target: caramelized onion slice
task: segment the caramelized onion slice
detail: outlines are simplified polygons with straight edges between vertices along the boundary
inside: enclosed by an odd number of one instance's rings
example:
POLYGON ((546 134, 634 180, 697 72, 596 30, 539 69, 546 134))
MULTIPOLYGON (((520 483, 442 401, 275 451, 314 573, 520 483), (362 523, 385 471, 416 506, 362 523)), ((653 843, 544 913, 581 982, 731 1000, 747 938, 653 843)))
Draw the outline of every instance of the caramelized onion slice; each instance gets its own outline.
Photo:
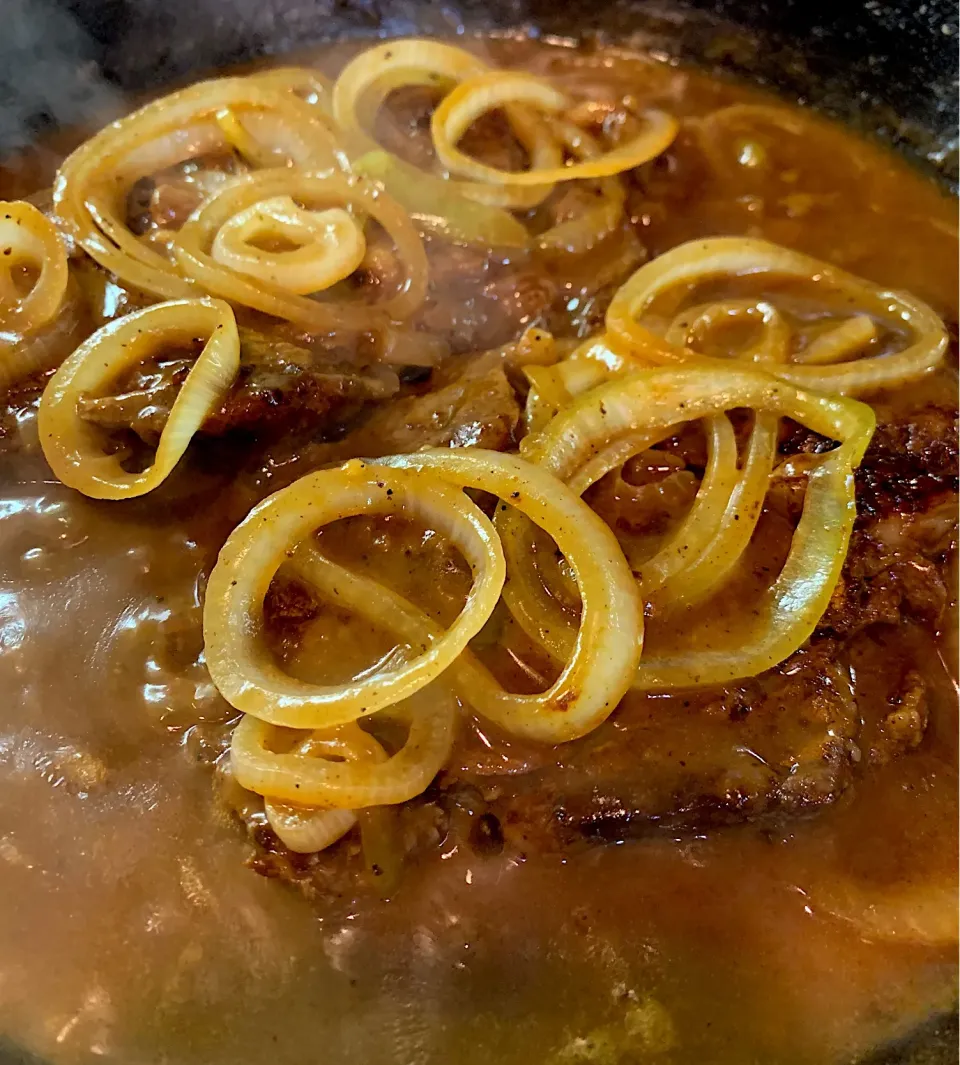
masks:
POLYGON ((332 81, 315 68, 303 67, 277 67, 249 74, 248 79, 266 87, 274 89, 284 89, 294 94, 305 102, 329 114, 331 107, 332 81))
MULTIPOLYGON (((612 682, 608 697, 594 709, 591 717, 569 721, 561 711, 571 703, 569 686, 534 696, 508 693, 468 648, 463 651, 452 667, 454 683, 462 701, 479 714, 499 724, 512 733, 542 742, 559 743, 584 735, 606 718, 620 699, 632 672, 629 668, 623 676, 609 675, 605 682, 612 682)), ((341 604, 375 621, 409 643, 427 643, 443 636, 439 626, 424 612, 395 592, 367 576, 354 573, 324 557, 313 545, 303 545, 290 565, 301 577, 341 604)), ((602 649, 596 648, 589 651, 594 674, 602 670, 602 649)), ((640 655, 638 646, 631 651, 634 657, 640 655)), ((573 708, 582 713, 583 704, 573 708)))
MULTIPOLYGON (((643 598, 663 601, 674 585, 685 587, 686 568, 704 553, 713 550, 738 481, 737 448, 732 426, 724 414, 707 419, 708 463, 692 507, 680 525, 651 559, 640 561, 625 551, 643 598)), ((497 527, 502 539, 511 577, 504 593, 504 601, 519 626, 557 662, 569 655, 573 632, 572 616, 560 607, 558 594, 577 601, 578 588, 562 571, 552 566, 550 576, 563 582, 561 590, 552 587, 534 545, 533 532, 522 515, 510 512, 497 515, 497 527)), ((598 448, 568 481, 569 488, 580 495, 607 474, 676 431, 673 425, 653 431, 629 432, 598 448)), ((530 446, 537 446, 535 435, 530 446)))
POLYGON ((19 335, 34 331, 50 322, 60 309, 66 293, 68 270, 66 252, 54 226, 36 207, 24 201, 4 202, 0 203, 0 326, 4 333, 19 335), (30 290, 22 294, 14 283, 11 270, 25 266, 39 274, 30 290))
POLYGON ((67 289, 69 278, 66 251, 54 226, 36 207, 23 201, 0 202, 0 390, 32 374, 48 370, 62 357, 61 333, 69 332, 61 326, 76 320, 67 289), (28 291, 22 289, 15 272, 24 266, 37 275, 28 291))
POLYGON ((523 225, 505 209, 465 197, 449 181, 425 181, 423 172, 386 151, 378 150, 366 153, 353 164, 354 171, 378 181, 399 204, 404 207, 422 230, 452 241, 479 245, 484 248, 526 248, 530 238, 523 225))
MULTIPOLYGON (((602 178, 594 183, 595 201, 571 219, 557 223, 539 235, 536 240, 537 249, 546 252, 580 254, 587 252, 612 233, 623 219, 626 192, 620 178, 615 175, 602 178)), ((553 118, 552 128, 573 158, 583 161, 595 160, 602 156, 602 149, 591 135, 568 121, 553 118)))
POLYGON ((689 554, 684 565, 654 598, 661 605, 686 605, 706 598, 729 578, 748 547, 761 515, 776 455, 780 420, 776 413, 758 411, 750 437, 742 469, 727 488, 722 512, 710 538, 698 552, 689 554))
MULTIPOLYGON (((722 585, 733 572, 748 546, 759 521, 777 453, 780 419, 774 412, 757 412, 739 477, 726 488, 726 503, 710 540, 698 550, 687 555, 684 564, 653 598, 659 605, 692 603, 705 598, 722 585)), ((688 315, 677 315, 666 334, 667 342, 683 346, 688 336, 701 328, 711 329, 719 319, 753 321, 760 326, 758 340, 736 354, 741 361, 762 363, 773 374, 788 360, 791 330, 776 307, 764 301, 728 300, 693 309, 688 315)), ((697 521, 692 511, 684 525, 697 521)))
POLYGON ((730 421, 723 413, 706 419, 707 449, 708 457, 704 475, 690 510, 676 531, 649 561, 634 563, 634 570, 645 598, 655 598, 660 602, 674 586, 686 588, 691 560, 702 558, 713 550, 738 482, 737 445, 730 421))
POLYGON ((346 723, 406 699, 446 670, 486 621, 499 598, 506 571, 499 540, 489 520, 464 493, 440 479, 354 460, 340 467, 310 474, 261 502, 227 539, 209 579, 204 608, 205 655, 210 674, 222 696, 235 708, 275 725, 315 729, 346 723), (340 685, 315 685, 289 676, 274 661, 261 636, 263 601, 273 577, 290 552, 320 527, 353 515, 402 514, 417 516, 460 548, 473 573, 474 583, 460 615, 438 641, 416 648, 417 653, 401 666, 340 685))
POLYGON ((367 330, 378 318, 402 321, 415 312, 427 294, 428 263, 422 241, 404 209, 368 179, 331 172, 309 172, 280 167, 251 174, 224 187, 191 216, 177 235, 173 248, 179 267, 199 285, 219 296, 318 332, 337 328, 367 330), (362 235, 358 219, 368 216, 378 222, 392 239, 406 274, 397 292, 372 304, 357 299, 322 302, 300 294, 306 284, 319 280, 332 283, 356 257, 362 235), (297 253, 261 251, 237 247, 238 232, 246 241, 262 226, 277 234, 284 229, 305 242, 297 253), (328 208, 340 208, 331 239, 327 232, 328 208), (291 202, 280 212, 279 203, 291 202), (343 217, 349 211, 350 223, 343 217))
POLYGON ((438 159, 453 173, 476 180, 504 186, 530 187, 583 178, 601 178, 617 174, 640 165, 662 153, 673 141, 678 128, 675 120, 665 112, 653 110, 644 114, 646 129, 636 137, 603 154, 568 165, 540 166, 534 158, 531 170, 507 171, 481 163, 460 151, 457 144, 470 126, 485 114, 498 108, 520 105, 531 106, 549 115, 555 115, 570 108, 572 101, 544 79, 531 74, 511 71, 487 71, 461 83, 444 98, 432 116, 431 128, 438 159))
POLYGON ((776 368, 777 375, 795 385, 843 395, 849 395, 910 382, 938 367, 948 344, 944 324, 930 307, 908 294, 888 291, 821 261, 762 240, 726 237, 687 242, 644 265, 618 290, 607 311, 606 324, 608 334, 646 360, 666 365, 695 360, 709 364, 721 361, 698 356, 667 342, 644 320, 656 300, 667 293, 688 291, 694 286, 721 278, 766 274, 775 280, 790 279, 815 285, 826 307, 833 301, 858 312, 849 324, 844 324, 812 346, 812 350, 776 368), (864 314, 898 329, 909 326, 913 335, 911 342, 898 353, 835 361, 853 354, 873 337, 862 321, 864 314))
MULTIPOLYGON (((303 807, 265 798, 264 809, 268 823, 275 834, 288 849, 296 853, 314 853, 325 849, 343 837, 357 822, 356 814, 352 810, 303 807)), ((243 765, 242 752, 237 759, 237 765, 243 765)), ((252 769, 251 778, 256 774, 252 769)))
POLYGON ((340 126, 362 151, 380 149, 372 131, 377 113, 390 94, 398 89, 416 86, 444 90, 464 80, 488 70, 486 64, 465 50, 449 44, 418 39, 392 41, 364 50, 345 66, 335 81, 332 96, 333 113, 340 126))
POLYGON ((212 257, 223 265, 254 278, 267 281, 301 296, 321 291, 351 275, 359 266, 367 250, 363 230, 354 217, 342 208, 331 208, 321 211, 305 211, 288 196, 278 196, 259 201, 229 218, 218 231, 211 246, 212 257), (283 239, 296 246, 290 250, 267 251, 262 248, 263 241, 283 239))
MULTIPOLYGON (((343 132, 352 157, 383 148, 373 136, 377 113, 391 92, 404 87, 426 87, 446 91, 464 80, 484 73, 488 68, 480 59, 450 44, 414 39, 388 42, 365 51, 348 63, 337 79, 333 91, 333 113, 343 132)), ((493 206, 527 209, 537 206, 552 191, 549 184, 534 188, 511 188, 485 182, 454 181, 415 168, 419 175, 420 189, 438 196, 438 203, 455 195, 493 206)), ((510 106, 505 110, 512 130, 537 167, 556 168, 562 161, 560 145, 536 115, 523 107, 510 106)), ((398 159, 401 166, 410 166, 398 159)))
MULTIPOLYGON (((678 421, 710 417, 738 407, 792 418, 816 432, 840 441, 840 446, 820 457, 809 473, 803 511, 781 574, 758 606, 755 628, 739 647, 728 649, 693 649, 668 657, 642 659, 635 684, 648 690, 722 683, 756 674, 784 660, 808 638, 825 609, 840 574, 855 515, 853 471, 860 462, 876 424, 872 408, 852 400, 827 397, 802 390, 763 371, 720 364, 714 368, 695 366, 641 371, 615 380, 590 391, 559 413, 539 435, 529 441, 526 455, 567 482, 606 444, 627 433, 655 432, 678 421)), ((711 561, 714 567, 725 564, 722 556, 711 561)))
POLYGON ((271 749, 273 726, 251 715, 245 715, 234 732, 231 745, 231 765, 239 782, 249 789, 287 803, 303 803, 335 810, 352 810, 407 801, 425 790, 449 757, 454 735, 457 710, 457 700, 440 686, 431 685, 391 709, 389 714, 408 726, 406 741, 397 752, 386 758, 355 757, 337 761, 296 750, 289 752, 277 752, 271 749))
POLYGON ((453 483, 488 492, 503 500, 498 513, 505 513, 508 504, 522 513, 552 537, 573 571, 582 599, 581 619, 558 679, 547 691, 532 696, 509 693, 468 653, 462 654, 457 668, 461 694, 478 712, 514 734, 555 744, 585 735, 610 715, 629 685, 642 649, 643 625, 641 603, 626 560, 609 528, 573 493, 546 470, 513 456, 473 449, 436 449, 378 460, 385 465, 448 479, 453 483))
POLYGON ((54 186, 54 209, 72 236, 95 261, 126 283, 165 300, 196 295, 196 285, 180 276, 168 257, 130 232, 125 219, 126 196, 133 184, 141 177, 200 154, 222 148, 229 143, 216 117, 227 108, 241 125, 252 122, 247 132, 278 159, 285 157, 295 165, 317 169, 347 166, 346 159, 323 112, 261 75, 208 80, 155 101, 105 128, 81 145, 61 164, 54 186))
POLYGON ((216 299, 194 299, 157 304, 135 312, 102 327, 68 357, 47 384, 40 402, 38 421, 41 446, 54 474, 65 484, 93 498, 117 500, 140 496, 156 488, 176 466, 201 423, 220 405, 236 376, 239 365, 239 341, 234 315, 228 304, 216 299), (78 415, 78 400, 86 394, 102 394, 116 378, 165 346, 189 345, 199 337, 206 337, 205 345, 181 387, 162 432, 152 464, 141 473, 126 473, 117 457, 103 452, 100 432, 78 415))
MULTIPOLYGON (((352 810, 287 803, 264 794, 264 810, 270 827, 287 848, 298 853, 313 853, 324 849, 343 837, 358 821, 352 810)), ((300 756, 345 762, 383 762, 387 756, 377 741, 353 722, 330 730, 317 730, 296 743, 289 752, 300 756)), ((261 779, 254 765, 244 759, 242 743, 238 743, 236 755, 231 754, 234 776, 239 769, 251 790, 256 791, 261 779)))

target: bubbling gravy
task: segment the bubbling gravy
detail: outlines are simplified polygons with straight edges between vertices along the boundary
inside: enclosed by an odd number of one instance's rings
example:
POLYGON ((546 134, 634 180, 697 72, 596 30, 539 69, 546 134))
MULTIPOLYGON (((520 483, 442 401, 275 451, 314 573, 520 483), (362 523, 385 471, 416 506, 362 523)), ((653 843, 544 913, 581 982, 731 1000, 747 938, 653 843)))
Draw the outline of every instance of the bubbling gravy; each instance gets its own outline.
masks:
MULTIPOLYGON (((297 445, 261 454, 255 441, 210 440, 193 449, 162 488, 138 501, 96 502, 60 485, 37 447, 37 389, 14 391, 6 402, 0 463, 0 1034, 48 1062, 298 1064, 303 1062, 603 1065, 631 1062, 808 1065, 853 1061, 956 1004, 957 718, 954 623, 917 590, 934 569, 952 594, 956 477, 955 366, 871 400, 881 423, 860 499, 873 500, 897 566, 864 571, 863 586, 888 590, 836 605, 829 654, 842 643, 850 687, 827 685, 816 647, 800 652, 763 693, 742 685, 698 694, 631 695, 595 735, 552 749, 510 738, 471 718, 458 731, 446 790, 409 819, 380 826, 407 857, 388 877, 350 836, 329 856, 309 862, 270 844, 217 771, 235 713, 214 688, 204 664, 201 619, 205 581, 229 530, 303 460, 297 445), (937 542, 922 555, 906 550, 920 523, 937 542), (954 450, 934 463, 922 430, 954 450)), ((686 121, 724 113, 698 140, 685 131, 632 192, 626 248, 653 257, 693 237, 760 236, 926 300, 947 322, 957 322, 956 206, 897 158, 818 117, 726 81, 622 51, 580 51, 524 41, 484 40, 471 44, 501 65, 529 69, 604 101, 632 94, 686 121)), ((587 256, 565 275, 529 273, 502 282, 499 266, 463 259, 432 306, 432 330, 461 358, 509 340, 511 329, 562 305, 572 331, 590 332, 602 313, 601 260, 587 256)), ((350 520, 322 533, 331 556, 369 569, 444 621, 457 612, 468 587, 462 559, 416 522, 350 520)), ((292 671, 319 681, 344 678, 391 654, 392 640, 358 617, 326 605, 292 633, 277 629, 274 650, 292 671)), ((516 632, 498 649, 477 649, 520 689, 537 690, 551 670, 516 632)), ((786 519, 769 503, 751 557, 757 568, 783 555, 786 519)), ((649 620, 649 640, 698 639, 696 615, 649 620)), ((756 569, 708 610, 741 625, 756 569)), ((331 74, 343 66, 349 47, 310 57, 331 74)), ((619 506, 616 486, 596 486, 595 509, 619 506)), ((5 196, 24 194, 25 166, 9 175, 5 196)), ((137 296, 114 285, 114 304, 135 306, 137 296)))

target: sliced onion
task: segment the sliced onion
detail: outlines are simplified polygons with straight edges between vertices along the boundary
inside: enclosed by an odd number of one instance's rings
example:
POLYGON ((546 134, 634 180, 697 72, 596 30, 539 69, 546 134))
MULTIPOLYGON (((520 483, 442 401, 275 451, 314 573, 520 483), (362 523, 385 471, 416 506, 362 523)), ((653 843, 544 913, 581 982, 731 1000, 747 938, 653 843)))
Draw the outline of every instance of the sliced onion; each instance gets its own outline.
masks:
POLYGON ((284 89, 295 94, 307 103, 329 114, 331 107, 332 81, 317 69, 305 67, 276 67, 249 74, 248 78, 271 89, 284 89))
MULTIPOLYGON (((405 211, 389 196, 364 177, 350 177, 331 171, 317 173, 283 168, 251 173, 216 192, 182 227, 173 246, 177 263, 197 284, 219 296, 297 324, 306 329, 323 332, 338 328, 366 331, 379 321, 408 319, 422 303, 427 291, 428 263, 422 241, 405 211), (358 300, 321 302, 284 287, 282 281, 301 278, 300 263, 291 274, 281 271, 275 280, 268 275, 279 265, 300 259, 311 262, 321 278, 325 269, 331 279, 354 258, 358 245, 357 233, 342 226, 333 235, 348 240, 344 252, 331 252, 324 225, 309 221, 307 213, 292 214, 287 207, 287 218, 304 240, 313 233, 316 242, 304 246, 302 256, 285 259, 286 253, 244 251, 246 266, 256 268, 255 279, 217 259, 218 237, 235 226, 247 230, 256 217, 258 205, 283 198, 313 210, 346 206, 353 214, 355 227, 357 215, 373 217, 392 238, 406 273, 398 290, 373 304, 358 300)), ((266 225, 280 227, 276 217, 266 225)))
POLYGON ((211 247, 212 257, 218 262, 236 271, 301 295, 322 291, 352 274, 360 265, 367 250, 363 230, 354 217, 342 208, 331 208, 321 211, 307 211, 297 206, 290 196, 278 196, 259 201, 233 215, 218 230, 211 247), (263 240, 281 238, 297 245, 293 250, 264 251, 263 240))
POLYGON ((177 465, 195 432, 223 400, 239 369, 239 340, 234 315, 229 305, 220 300, 196 299, 156 304, 104 325, 69 356, 47 384, 40 402, 38 421, 41 448, 54 473, 64 484, 94 498, 116 500, 137 497, 155 489, 177 465), (87 394, 102 395, 116 378, 166 346, 187 346, 200 337, 207 337, 205 345, 181 387, 163 429, 152 465, 140 473, 126 473, 116 455, 103 454, 100 431, 79 416, 78 401, 87 394))
MULTIPOLYGON (((295 805, 264 796, 264 810, 270 827, 287 848, 297 853, 311 853, 321 851, 343 837, 358 821, 353 810, 326 807, 295 805)), ((291 753, 299 756, 351 763, 382 763, 388 757, 376 740, 353 723, 333 729, 311 733, 294 745, 291 753)), ((235 754, 231 755, 234 774, 238 765, 253 790, 262 785, 255 767, 243 759, 242 737, 235 754)), ((282 771, 281 767, 274 766, 274 772, 282 771)))
POLYGON ((138 178, 229 142, 215 120, 218 114, 228 108, 242 124, 255 114, 274 116, 259 128, 276 141, 270 147, 289 150, 294 164, 311 168, 341 167, 346 161, 322 112, 292 94, 255 76, 250 78, 225 78, 202 82, 153 102, 100 131, 72 153, 59 168, 54 187, 54 209, 68 232, 96 262, 126 283, 164 299, 186 297, 196 294, 196 285, 178 275, 172 263, 163 254, 138 239, 125 225, 126 194, 138 178))
POLYGON ((915 339, 898 353, 831 363, 832 358, 852 354, 851 336, 869 340, 861 322, 834 338, 834 346, 820 351, 814 347, 814 360, 788 362, 777 368, 778 376, 797 385, 846 396, 916 380, 940 365, 948 342, 944 324, 930 308, 910 295, 886 291, 864 280, 815 259, 765 241, 745 238, 717 238, 687 242, 644 265, 618 290, 605 317, 608 334, 647 360, 661 364, 677 364, 694 358, 706 364, 714 362, 671 345, 643 321, 655 301, 672 290, 689 291, 693 286, 726 277, 767 274, 776 279, 788 278, 815 285, 827 307, 834 299, 846 309, 855 309, 895 328, 910 325, 915 339))
POLYGON ((811 365, 821 365, 839 362, 861 350, 878 335, 876 325, 869 316, 861 314, 850 318, 812 340, 804 349, 793 356, 795 362, 811 365))
MULTIPOLYGON (((265 798, 264 809, 268 823, 275 834, 288 849, 297 853, 314 853, 325 849, 340 839, 357 824, 357 816, 352 810, 336 809, 305 808, 265 798)), ((243 763, 242 754, 237 761, 243 763)))
MULTIPOLYGON (((566 221, 557 223, 539 235, 536 242, 539 250, 546 252, 560 252, 577 255, 586 253, 611 234, 623 220, 626 191, 618 176, 599 179, 595 185, 595 201, 575 217, 566 221)), ((603 152, 592 136, 571 123, 554 118, 551 123, 559 138, 574 158, 584 161, 600 158, 603 152)))
POLYGON ((578 497, 545 470, 514 456, 474 449, 438 449, 377 460, 392 467, 413 470, 493 494, 502 500, 498 515, 508 506, 520 511, 552 537, 572 569, 582 600, 580 624, 559 678, 546 692, 526 696, 506 692, 469 653, 462 654, 457 669, 461 696, 481 714, 515 734, 554 744, 587 734, 613 711, 627 687, 642 649, 643 628, 641 603, 627 563, 611 530, 578 497))
POLYGON ((296 749, 290 752, 279 753, 272 749, 273 726, 251 715, 245 715, 234 731, 231 744, 231 766, 238 781, 251 790, 288 803, 301 803, 343 811, 404 802, 423 792, 448 759, 453 742, 457 708, 457 700, 440 686, 431 685, 390 710, 390 715, 409 725, 407 740, 397 752, 386 758, 347 758, 335 761, 296 749))
POLYGON ((498 538, 489 520, 462 492, 434 476, 415 477, 405 470, 375 466, 355 460, 341 467, 310 474, 261 502, 228 537, 209 579, 204 610, 205 655, 210 674, 222 696, 237 709, 273 724, 299 728, 323 728, 354 721, 407 698, 445 671, 485 623, 500 596, 506 569, 498 538), (263 601, 272 579, 292 549, 321 526, 356 514, 402 514, 418 516, 447 537, 462 551, 474 575, 474 585, 458 618, 440 639, 398 667, 340 685, 315 685, 290 677, 274 661, 260 637, 263 601))
POLYGON ((406 209, 423 231, 456 242, 479 245, 485 248, 525 248, 529 243, 529 236, 524 226, 507 211, 465 196, 450 182, 423 181, 423 172, 386 151, 378 150, 364 154, 352 164, 354 171, 380 182, 391 196, 406 209))
POLYGON ((0 201, 0 278, 3 290, 0 294, 0 327, 4 332, 21 335, 35 330, 49 323, 59 311, 65 296, 68 278, 68 271, 66 251, 54 226, 35 206, 23 201, 0 201), (29 292, 22 296, 13 284, 10 272, 12 268, 27 266, 37 271, 39 275, 29 292))
POLYGON ((558 414, 528 445, 527 455, 564 480, 570 480, 607 442, 627 433, 653 432, 676 422, 678 416, 691 421, 741 407, 792 418, 812 430, 840 441, 840 446, 825 455, 809 474, 803 511, 783 571, 756 610, 756 627, 738 648, 691 649, 672 656, 642 659, 635 683, 646 690, 719 683, 754 675, 783 661, 808 638, 825 609, 842 567, 855 515, 853 471, 863 455, 876 423, 873 409, 854 400, 823 397, 795 387, 761 370, 731 367, 722 361, 717 367, 694 366, 642 371, 614 380, 585 394, 558 414))
POLYGON ((551 115, 557 115, 571 106, 571 100, 547 81, 532 74, 509 71, 487 71, 462 82, 444 98, 432 116, 431 128, 438 159, 453 173, 479 181, 508 186, 540 186, 573 179, 607 177, 641 165, 664 151, 674 139, 678 127, 676 121, 663 111, 649 111, 644 116, 646 128, 640 135, 599 156, 568 165, 541 166, 533 159, 533 169, 521 172, 504 170, 484 164, 464 154, 456 146, 469 127, 483 115, 498 108, 525 104, 551 115))
MULTIPOLYGON (((382 148, 373 135, 376 115, 391 92, 403 87, 434 87, 445 91, 462 81, 488 70, 487 65, 467 52, 452 45, 415 39, 388 42, 365 51, 348 63, 337 79, 333 91, 333 111, 354 156, 382 148)), ((494 206, 527 209, 538 205, 550 193, 551 185, 530 189, 509 189, 483 182, 452 181, 419 170, 420 187, 440 197, 449 197, 451 193, 494 206)), ((510 107, 506 111, 512 130, 537 166, 557 166, 562 159, 560 146, 538 117, 521 107, 510 107)))
POLYGON ((780 417, 770 412, 758 412, 751 434, 742 471, 726 489, 725 505, 709 541, 703 545, 699 553, 690 552, 685 565, 657 599, 660 604, 687 605, 706 598, 726 582, 742 557, 756 529, 762 511, 777 450, 780 417))

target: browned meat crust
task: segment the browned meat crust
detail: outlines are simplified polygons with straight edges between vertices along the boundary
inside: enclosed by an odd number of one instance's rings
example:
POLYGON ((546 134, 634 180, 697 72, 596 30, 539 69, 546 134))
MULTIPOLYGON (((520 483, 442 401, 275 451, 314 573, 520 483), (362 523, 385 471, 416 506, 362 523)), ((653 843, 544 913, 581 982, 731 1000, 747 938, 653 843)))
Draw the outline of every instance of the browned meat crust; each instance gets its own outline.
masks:
POLYGON ((928 510, 937 497, 958 491, 958 427, 956 410, 930 405, 910 417, 879 425, 857 476, 858 513, 872 517, 882 517, 891 513, 907 514, 928 510))
POLYGON ((410 452, 427 447, 480 447, 495 450, 504 450, 514 446, 521 410, 499 357, 491 356, 470 360, 464 371, 447 384, 420 396, 406 398, 376 411, 370 419, 356 434, 344 441, 344 445, 356 454, 371 457, 385 454, 410 452))
POLYGON ((780 667, 752 680, 709 694, 692 694, 666 709, 658 699, 624 706, 618 715, 583 741, 557 751, 557 766, 518 778, 517 783, 485 780, 484 789, 509 838, 536 842, 539 846, 566 845, 581 837, 615 840, 646 834, 656 829, 687 830, 753 819, 804 814, 834 801, 848 786, 858 752, 859 715, 848 670, 837 659, 835 644, 826 641, 798 652, 780 667))
POLYGON ((296 648, 304 625, 316 618, 323 607, 306 586, 297 581, 278 575, 271 583, 263 604, 264 627, 272 651, 282 657, 296 648))
POLYGON ((928 723, 928 705, 926 684, 919 670, 909 670, 904 677, 899 689, 891 699, 886 712, 877 723, 876 735, 865 753, 871 764, 883 765, 920 745, 928 723))
POLYGON ((240 479, 235 488, 235 508, 241 516, 266 493, 278 490, 310 471, 358 457, 371 458, 389 454, 412 452, 426 447, 473 446, 503 451, 515 446, 521 411, 519 401, 505 371, 501 354, 493 352, 467 360, 453 360, 441 370, 426 375, 433 388, 422 394, 407 394, 379 408, 374 408, 370 416, 338 440, 303 443, 302 437, 281 441, 269 451, 249 477, 240 479))
MULTIPOLYGON (((685 701, 683 716, 655 714, 653 727, 633 726, 630 709, 574 749, 570 766, 535 789, 550 809, 540 808, 540 820, 563 838, 575 833, 617 839, 663 827, 688 830, 711 824, 810 812, 833 801, 854 781, 858 764, 883 764, 921 744, 927 721, 926 683, 905 649, 901 664, 885 659, 891 687, 877 705, 858 705, 859 692, 850 693, 848 661, 855 644, 862 656, 882 630, 903 633, 906 645, 913 625, 936 633, 949 599, 944 567, 956 548, 958 451, 955 411, 929 406, 909 417, 880 427, 858 473, 858 520, 840 582, 814 637, 808 645, 775 670, 713 695, 685 701), (863 720, 871 721, 869 733, 860 737, 863 720)), ((821 451, 831 443, 788 434, 787 451, 821 451)), ((504 814, 529 832, 529 810, 523 800, 504 814)))
POLYGON ((475 249, 428 241, 427 248, 430 265, 430 283, 427 301, 415 317, 415 324, 429 333, 442 338, 452 352, 462 354, 496 348, 514 339, 529 325, 544 322, 558 297, 559 287, 543 270, 523 261, 507 263, 492 262, 475 249))
MULTIPOLYGON (((308 428, 315 432, 343 417, 347 409, 390 397, 399 389, 398 376, 386 367, 372 366, 361 368, 323 358, 306 349, 247 329, 241 329, 241 363, 237 380, 221 407, 207 418, 201 430, 208 435, 221 435, 232 429, 308 428)), ((140 365, 115 386, 117 391, 109 396, 83 398, 79 412, 88 420, 110 430, 132 430, 147 443, 156 444, 176 397, 196 354, 184 352, 140 365)))
POLYGON ((224 151, 195 157, 138 180, 132 186, 126 200, 126 220, 131 231, 138 235, 145 235, 157 229, 178 229, 201 202, 232 176, 247 169, 235 153, 224 151))
POLYGON ((855 531, 846 564, 829 606, 817 629, 819 633, 848 638, 875 624, 897 625, 905 618, 915 620, 935 629, 947 603, 947 592, 940 566, 914 547, 890 548, 864 531, 855 531))

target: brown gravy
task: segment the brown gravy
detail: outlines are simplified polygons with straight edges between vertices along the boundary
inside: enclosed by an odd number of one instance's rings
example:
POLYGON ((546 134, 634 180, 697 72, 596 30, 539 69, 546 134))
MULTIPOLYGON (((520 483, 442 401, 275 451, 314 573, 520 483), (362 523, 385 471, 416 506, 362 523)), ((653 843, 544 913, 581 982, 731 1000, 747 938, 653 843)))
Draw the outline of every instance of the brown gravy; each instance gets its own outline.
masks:
MULTIPOLYGON (((549 1062, 553 1065, 628 1062, 814 1065, 850 1060, 955 1004, 956 947, 885 939, 849 916, 930 889, 954 894, 957 859, 957 695, 937 643, 918 629, 912 660, 923 663, 931 700, 931 724, 920 749, 860 778, 831 808, 809 820, 658 835, 624 844, 479 856, 454 834, 439 851, 408 866, 389 901, 362 880, 352 896, 305 899, 243 866, 251 847, 241 828, 216 802, 207 765, 229 711, 195 663, 201 580, 224 538, 223 477, 200 468, 176 480, 162 503, 96 504, 54 482, 36 446, 34 409, 19 412, 19 446, 0 455, 0 836, 0 1032, 50 1061, 289 1063, 549 1062)), ((894 157, 817 117, 795 109, 796 133, 752 131, 773 160, 755 168, 735 163, 744 134, 730 131, 722 165, 705 184, 682 143, 663 166, 638 226, 651 255, 697 235, 761 235, 920 297, 951 322, 958 316, 956 206, 894 157)), ((705 115, 722 106, 772 102, 751 90, 640 56, 576 51, 511 40, 482 43, 500 62, 638 95, 683 116, 705 115)), ((619 714, 626 726, 643 728, 656 758, 695 754, 704 737, 676 698, 633 697, 619 714)), ((946 371, 909 391, 877 400, 892 410, 955 398, 956 378, 946 371)), ((873 680, 904 647, 864 649, 857 692, 867 706, 873 680)), ((489 758, 520 770, 530 752, 493 738, 489 758)), ((317 59, 335 71, 344 53, 335 50, 317 59)), ((348 624, 346 646, 371 648, 348 624)))

